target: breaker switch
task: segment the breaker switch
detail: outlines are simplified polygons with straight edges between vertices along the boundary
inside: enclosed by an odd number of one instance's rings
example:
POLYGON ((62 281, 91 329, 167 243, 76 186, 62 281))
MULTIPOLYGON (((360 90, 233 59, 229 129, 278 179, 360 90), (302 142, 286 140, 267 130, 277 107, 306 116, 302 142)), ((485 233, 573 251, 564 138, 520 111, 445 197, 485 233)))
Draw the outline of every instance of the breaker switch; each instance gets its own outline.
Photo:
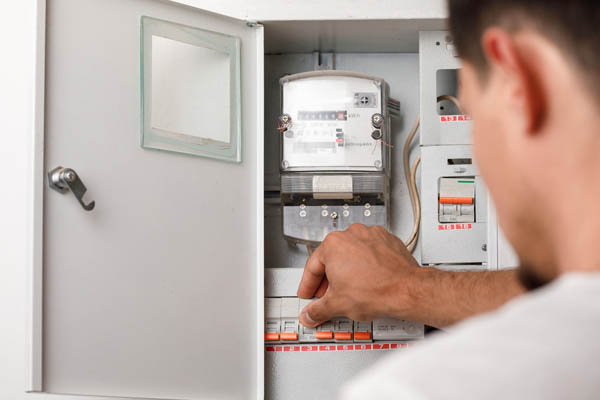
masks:
POLYGON ((333 333, 334 331, 334 339, 337 343, 337 341, 343 341, 343 342, 352 340, 353 328, 354 322, 350 319, 341 317, 337 317, 332 320, 334 328, 333 333))
MULTIPOLYGON (((316 328, 310 328, 299 324, 299 341, 303 343, 317 342, 318 338, 316 328)), ((298 316, 302 310, 313 300, 310 299, 299 299, 298 312, 298 316)))
POLYGON ((462 223, 475 222, 475 178, 440 178, 439 185, 439 222, 444 223, 460 222, 462 223))
POLYGON ((320 341, 329 341, 333 339, 333 335, 334 325, 332 321, 328 321, 316 327, 316 338, 320 341))
POLYGON ((354 321, 354 341, 372 341, 372 323, 368 322, 354 321))
POLYGON ((281 298, 281 311, 280 315, 281 323, 281 330, 280 337, 281 341, 298 341, 299 324, 298 320, 299 310, 299 298, 281 298))
POLYGON ((264 325, 265 334, 264 341, 274 342, 279 340, 279 336, 281 324, 280 320, 281 306, 281 298, 265 298, 265 327, 264 325))

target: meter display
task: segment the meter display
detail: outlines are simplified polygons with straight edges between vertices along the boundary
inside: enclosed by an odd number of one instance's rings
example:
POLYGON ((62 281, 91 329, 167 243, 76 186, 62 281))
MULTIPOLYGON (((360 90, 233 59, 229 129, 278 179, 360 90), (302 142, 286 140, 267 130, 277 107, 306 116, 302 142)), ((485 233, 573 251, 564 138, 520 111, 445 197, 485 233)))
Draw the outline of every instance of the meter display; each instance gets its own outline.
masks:
POLYGON ((378 171, 383 169, 385 149, 381 142, 373 139, 372 135, 374 130, 371 119, 374 114, 383 115, 383 81, 376 78, 361 77, 355 74, 348 75, 319 72, 282 77, 282 115, 287 115, 290 122, 283 133, 282 146, 282 169, 287 170, 312 170, 316 169, 378 171))
POLYGON ((280 81, 282 93, 282 111, 278 121, 278 129, 281 136, 281 196, 283 211, 283 234, 288 240, 307 243, 319 243, 329 232, 345 229, 356 222, 368 225, 388 226, 390 138, 389 119, 387 112, 387 85, 382 79, 345 71, 316 71, 282 77, 280 81))

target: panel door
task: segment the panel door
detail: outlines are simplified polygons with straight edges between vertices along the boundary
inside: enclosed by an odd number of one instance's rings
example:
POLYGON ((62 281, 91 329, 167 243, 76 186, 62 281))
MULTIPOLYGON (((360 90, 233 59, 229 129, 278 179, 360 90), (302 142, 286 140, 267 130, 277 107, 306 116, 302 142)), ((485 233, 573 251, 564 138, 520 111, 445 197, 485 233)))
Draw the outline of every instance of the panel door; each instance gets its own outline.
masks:
MULTIPOLYGON (((60 194, 44 183, 43 238, 43 303, 41 388, 43 392, 111 396, 174 399, 226 398, 235 399, 255 398, 261 390, 262 362, 259 349, 262 294, 262 206, 258 199, 262 190, 262 30, 240 21, 159 0, 48 0, 46 14, 45 111, 45 174, 60 166, 73 169, 87 188, 82 205, 95 201, 95 207, 89 212, 77 201, 72 190, 60 194), (198 140, 158 151, 160 145, 143 147, 142 86, 141 17, 179 24, 187 29, 198 28, 239 39, 241 81, 239 106, 224 113, 239 112, 239 157, 231 162, 199 156, 186 148, 202 142, 202 127, 217 131, 206 133, 207 141, 230 136, 212 121, 189 118, 173 129, 187 129, 199 124, 198 140)), ((161 75, 163 86, 158 96, 188 89, 176 76, 161 75)), ((211 95, 217 103, 225 100, 215 84, 198 103, 199 114, 211 105, 211 95)), ((155 105, 160 99, 166 112, 191 111, 175 99, 154 98, 155 105)), ((195 86, 195 70, 187 67, 186 76, 195 86)), ((206 70, 201 62, 193 67, 202 75, 206 70)), ((209 69, 218 76, 218 62, 209 69)), ((169 129, 169 115, 160 122, 169 129)), ((224 114, 219 107, 210 113, 224 114)), ((173 47, 186 49, 189 43, 173 47)), ((230 129, 234 119, 222 129, 230 129)))

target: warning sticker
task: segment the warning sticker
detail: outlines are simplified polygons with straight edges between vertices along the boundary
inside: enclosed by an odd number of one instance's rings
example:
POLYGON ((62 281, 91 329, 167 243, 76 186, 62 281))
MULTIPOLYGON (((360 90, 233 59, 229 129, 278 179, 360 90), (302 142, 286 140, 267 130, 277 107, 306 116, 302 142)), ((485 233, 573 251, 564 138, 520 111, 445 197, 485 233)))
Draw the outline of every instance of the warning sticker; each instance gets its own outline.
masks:
POLYGON ((465 115, 449 115, 445 116, 440 116, 440 122, 450 122, 469 121, 473 119, 469 116, 465 115))

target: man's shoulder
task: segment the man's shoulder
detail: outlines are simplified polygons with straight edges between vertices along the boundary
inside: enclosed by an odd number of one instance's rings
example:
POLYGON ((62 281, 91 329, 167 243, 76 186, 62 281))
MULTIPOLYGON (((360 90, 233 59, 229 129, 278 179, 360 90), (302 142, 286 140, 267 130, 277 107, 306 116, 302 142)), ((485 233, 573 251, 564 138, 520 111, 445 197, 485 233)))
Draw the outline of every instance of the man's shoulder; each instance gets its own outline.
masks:
POLYGON ((467 321, 450 329, 448 333, 439 334, 407 351, 390 356, 365 373, 343 393, 351 400, 369 392, 372 398, 448 399, 469 398, 596 398, 600 390, 600 367, 596 360, 600 355, 600 341, 595 339, 600 329, 600 274, 573 274, 562 278, 544 288, 516 299, 498 310, 467 321))

